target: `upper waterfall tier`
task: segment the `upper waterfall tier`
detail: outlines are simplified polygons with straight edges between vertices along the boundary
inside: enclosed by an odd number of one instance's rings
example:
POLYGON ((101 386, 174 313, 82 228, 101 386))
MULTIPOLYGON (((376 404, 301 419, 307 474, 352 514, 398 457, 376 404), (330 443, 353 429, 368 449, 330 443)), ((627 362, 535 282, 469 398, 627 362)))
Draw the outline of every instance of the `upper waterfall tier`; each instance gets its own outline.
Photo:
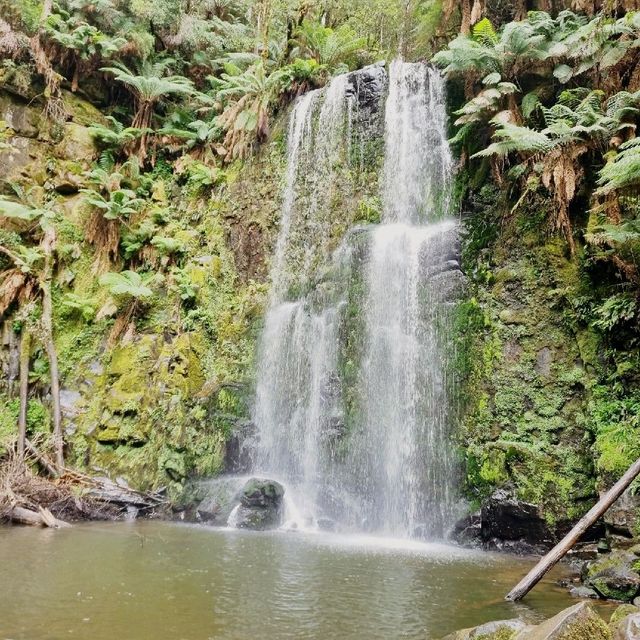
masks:
POLYGON ((452 157, 447 140, 444 84, 437 70, 420 63, 411 64, 396 60, 391 64, 389 88, 385 112, 385 150, 383 192, 383 222, 402 222, 416 224, 424 224, 448 213, 453 165, 452 157))

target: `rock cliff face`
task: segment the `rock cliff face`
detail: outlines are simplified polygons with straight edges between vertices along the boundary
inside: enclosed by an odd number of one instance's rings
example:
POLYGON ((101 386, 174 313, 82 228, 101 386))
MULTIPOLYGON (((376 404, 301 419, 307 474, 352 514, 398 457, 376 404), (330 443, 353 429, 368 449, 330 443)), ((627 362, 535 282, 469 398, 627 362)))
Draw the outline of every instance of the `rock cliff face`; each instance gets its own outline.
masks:
MULTIPOLYGON (((54 202, 59 212, 60 264, 54 294, 55 337, 61 364, 66 434, 72 463, 125 475, 139 487, 168 484, 178 492, 187 476, 214 474, 224 469, 243 472, 247 462, 239 459, 241 434, 252 432, 248 418, 255 342, 267 289, 266 278, 278 223, 285 161, 284 121, 277 122, 270 139, 249 161, 226 168, 224 184, 202 190, 187 170, 181 172, 159 153, 154 171, 140 187, 146 192, 145 213, 163 234, 180 242, 181 259, 152 248, 139 260, 142 267, 168 273, 157 280, 156 295, 125 322, 97 281, 95 247, 88 239, 91 214, 80 190, 90 186, 87 172, 100 155, 87 127, 105 121, 99 110, 72 94, 64 95, 71 118, 53 131, 40 120, 41 106, 0 92, 0 146, 0 194, 23 190, 35 203, 54 202), (82 302, 92 309, 90 322, 82 320, 82 302), (125 323, 118 339, 114 341, 114 325, 125 323)), ((638 446, 604 437, 613 424, 632 421, 637 409, 634 345, 608 348, 582 307, 585 291, 598 285, 583 256, 569 257, 560 239, 541 232, 551 202, 534 199, 505 220, 505 205, 496 188, 475 189, 463 215, 462 267, 470 283, 456 313, 456 374, 462 382, 457 437, 466 466, 466 493, 479 515, 460 525, 463 536, 484 540, 550 543, 595 500, 601 488, 622 472, 638 446), (519 524, 513 528, 500 525, 506 512, 519 524)), ((330 197, 332 231, 338 239, 354 221, 378 222, 380 211, 377 187, 381 147, 372 144, 359 159, 365 166, 362 183, 345 197, 330 197)), ((20 317, 2 319, 0 362, 0 435, 15 429, 20 317)), ((349 89, 360 100, 359 117, 379 129, 379 103, 386 76, 383 66, 375 65, 349 76, 349 89)), ((46 362, 39 347, 32 355, 33 381, 29 412, 29 433, 49 431, 46 362)), ((606 517, 610 533, 629 538, 637 533, 637 500, 630 494, 606 517)), ((143 225, 133 219, 132 233, 120 242, 134 244, 143 225)), ((450 273, 459 281, 457 256, 451 256, 450 273)), ((338 177, 331 194, 348 184, 348 175, 338 177)), ((360 347, 349 333, 346 356, 360 347)), ((354 335, 362 319, 353 315, 354 335)))
MULTIPOLYGON (((463 267, 469 278, 469 297, 458 306, 458 373, 464 379, 459 439, 467 465, 467 493, 484 514, 510 512, 523 525, 532 515, 539 524, 515 535, 511 526, 492 526, 490 517, 482 519, 486 538, 518 539, 549 545, 597 500, 599 491, 624 471, 634 455, 624 446, 615 451, 607 448, 602 434, 615 419, 624 420, 621 408, 628 400, 618 400, 616 392, 606 394, 607 381, 623 370, 615 363, 633 357, 633 351, 624 354, 607 349, 592 320, 581 312, 585 294, 596 286, 582 256, 569 257, 562 241, 541 231, 549 203, 537 198, 519 213, 503 222, 501 195, 491 187, 483 187, 466 204, 463 267)), ((611 533, 628 537, 634 535, 637 519, 634 500, 628 496, 606 518, 611 533)), ((468 520, 457 527, 468 537, 480 533, 468 520)), ((622 375, 621 385, 633 384, 633 376, 622 375)), ((602 526, 594 535, 604 535, 602 526)))
MULTIPOLYGON (((271 140, 249 164, 228 170, 224 186, 213 191, 194 188, 187 174, 172 173, 171 166, 160 159, 147 183, 136 186, 147 191, 144 215, 159 220, 156 233, 173 238, 179 243, 179 259, 153 249, 142 258, 140 267, 167 274, 157 277, 153 297, 137 311, 114 340, 114 326, 124 320, 98 279, 111 265, 96 263, 96 245, 88 240, 92 214, 80 190, 92 187, 88 173, 100 155, 88 127, 105 119, 92 105, 70 94, 64 98, 71 117, 56 131, 40 119, 41 105, 27 103, 5 92, 0 97, 0 118, 7 143, 0 146, 0 193, 10 195, 19 189, 33 204, 51 203, 57 212, 60 266, 54 292, 55 337, 61 366, 64 421, 70 463, 91 469, 99 468, 113 476, 123 475, 139 487, 169 485, 177 496, 184 479, 191 474, 211 475, 223 469, 227 439, 246 416, 255 338, 266 287, 266 268, 277 222, 283 149, 281 128, 275 127, 271 140), (76 304, 83 303, 87 318, 83 318, 76 304)), ((18 411, 17 388, 20 320, 10 314, 2 322, 0 413, 0 435, 14 430, 18 411)), ((29 408, 29 434, 49 431, 47 367, 34 377, 29 408)), ((130 238, 123 234, 120 243, 134 242, 143 220, 130 220, 130 238)), ((45 363, 38 345, 32 356, 32 371, 45 363)))
MULTIPOLYGON (((248 408, 252 393, 254 349, 267 292, 267 275, 279 222, 285 165, 286 112, 274 123, 270 137, 250 159, 226 167, 219 183, 212 187, 198 183, 187 158, 180 163, 161 148, 156 149, 155 167, 133 186, 145 201, 141 212, 129 220, 118 241, 120 253, 138 252, 137 269, 154 274, 153 295, 128 316, 98 281, 102 273, 123 268, 114 257, 99 261, 98 240, 91 235, 92 211, 82 190, 93 187, 90 171, 98 166, 100 152, 88 127, 108 122, 99 110, 73 94, 63 94, 70 118, 56 129, 41 118, 42 105, 0 92, 0 165, 0 195, 14 195, 17 189, 34 205, 50 204, 54 208, 61 247, 58 278, 54 284, 55 339, 61 365, 62 402, 69 463, 117 477, 124 476, 136 487, 169 486, 173 498, 179 497, 186 477, 215 475, 223 470, 241 472, 247 466, 239 443, 252 431, 248 408), (150 244, 145 225, 178 247, 175 253, 150 244)), ((369 179, 354 186, 346 170, 326 189, 327 201, 322 203, 334 221, 332 232, 338 240, 353 221, 373 219, 378 215, 375 195, 380 146, 371 145, 359 160, 369 179)), ((13 307, 2 321, 0 404, 0 436, 14 432, 19 406, 17 394, 21 321, 13 307)), ((358 131, 370 126, 381 132, 380 106, 387 77, 382 63, 349 75, 349 88, 360 102, 358 131)), ((29 435, 50 431, 48 374, 40 345, 32 351, 31 370, 43 367, 32 382, 28 426, 29 435)))

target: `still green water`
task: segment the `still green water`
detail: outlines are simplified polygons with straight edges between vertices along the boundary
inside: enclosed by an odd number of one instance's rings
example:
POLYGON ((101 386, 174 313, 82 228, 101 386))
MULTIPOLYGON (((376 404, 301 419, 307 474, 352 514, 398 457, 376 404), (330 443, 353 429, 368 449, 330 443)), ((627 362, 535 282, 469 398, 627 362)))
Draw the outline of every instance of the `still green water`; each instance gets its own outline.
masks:
POLYGON ((553 614, 574 602, 563 589, 554 585, 555 572, 527 598, 526 604, 508 604, 501 599, 533 563, 524 560, 461 550, 446 546, 365 538, 281 532, 257 533, 156 522, 81 525, 59 531, 28 528, 0 528, 0 639, 53 640, 68 638, 95 640, 306 640, 357 640, 437 638, 455 629, 490 620, 524 615, 533 619, 553 614))

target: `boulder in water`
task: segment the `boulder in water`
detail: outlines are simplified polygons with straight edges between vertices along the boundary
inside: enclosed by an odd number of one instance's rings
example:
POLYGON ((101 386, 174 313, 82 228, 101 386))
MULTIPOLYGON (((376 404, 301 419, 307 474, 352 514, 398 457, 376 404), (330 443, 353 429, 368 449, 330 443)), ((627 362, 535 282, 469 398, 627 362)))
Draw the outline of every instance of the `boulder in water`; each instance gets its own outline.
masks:
POLYGON ((597 599, 600 597, 596 591, 588 587, 582 586, 572 586, 569 590, 571 596, 576 598, 583 599, 597 599))
MULTIPOLYGON (((555 616, 536 626, 530 626, 519 620, 506 620, 487 623, 471 629, 462 630, 446 636, 443 640, 591 640, 611 640, 611 631, 609 627, 586 602, 582 602, 564 610, 555 616)), ((635 640, 635 636, 615 636, 616 640, 635 640)))
POLYGON ((594 611, 587 603, 582 602, 560 612, 560 613, 539 625, 532 630, 518 635, 518 640, 575 640, 579 639, 600 640, 610 640, 611 632, 608 626, 594 611))
POLYGON ((630 614, 625 617, 615 625, 614 631, 613 640, 640 640, 640 612, 637 612, 630 614))
POLYGON ((605 598, 630 602, 640 594, 640 562, 635 553, 628 551, 612 552, 584 565, 582 572, 582 578, 585 585, 593 589, 605 598))
POLYGON ((520 619, 510 619, 508 620, 492 621, 473 628, 461 630, 447 636, 442 640, 472 640, 476 639, 489 640, 501 640, 505 639, 510 640, 515 637, 519 632, 523 632, 532 628, 520 619))
POLYGON ((481 513, 479 511, 468 515, 457 521, 450 536, 457 542, 464 545, 476 546, 482 542, 481 523, 481 513))
POLYGON ((284 489, 281 484, 273 480, 253 478, 246 483, 241 492, 240 504, 234 518, 235 527, 256 530, 265 530, 277 528, 282 524, 282 518, 284 489))

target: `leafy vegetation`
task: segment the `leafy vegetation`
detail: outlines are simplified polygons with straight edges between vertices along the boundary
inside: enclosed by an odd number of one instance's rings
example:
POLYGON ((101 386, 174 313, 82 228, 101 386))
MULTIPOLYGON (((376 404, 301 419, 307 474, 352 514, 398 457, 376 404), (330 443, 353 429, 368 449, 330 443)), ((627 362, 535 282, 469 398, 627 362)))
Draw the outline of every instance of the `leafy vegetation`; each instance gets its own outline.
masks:
MULTIPOLYGON (((465 399, 476 422, 465 443, 471 488, 482 493, 503 482, 515 481, 528 498, 561 505, 594 480, 588 461, 576 453, 578 445, 592 447, 598 474, 615 476, 636 452, 637 373, 640 269, 640 148, 636 136, 640 105, 640 15, 619 2, 598 12, 557 7, 554 12, 532 10, 533 3, 373 0, 302 2, 295 0, 156 1, 62 0, 51 3, 0 0, 0 98, 17 107, 19 116, 0 121, 0 154, 35 159, 0 183, 0 312, 18 336, 31 334, 29 407, 50 395, 52 341, 60 353, 62 378, 80 368, 97 391, 83 408, 87 420, 68 444, 72 459, 134 468, 155 481, 179 482, 193 469, 210 472, 220 468, 222 440, 229 429, 229 415, 215 391, 223 381, 246 386, 256 326, 265 292, 262 258, 274 225, 274 200, 283 162, 282 117, 297 96, 325 85, 334 76, 401 52, 410 60, 432 59, 449 77, 452 143, 460 158, 459 195, 468 216, 465 258, 477 295, 461 307, 459 367, 473 386, 465 399), (530 335, 542 331, 560 344, 572 335, 555 380, 529 379, 541 346, 530 335), (524 314, 496 304, 520 289, 536 303, 532 315, 546 330, 532 325, 524 314), (525 364, 499 366, 521 347, 525 364), (562 478, 562 457, 573 464, 570 479, 562 478), (225 424, 224 431, 211 436, 212 425, 225 424), (574 407, 589 405, 588 416, 574 407), (534 283, 549 297, 536 295, 534 283)), ((365 194, 354 203, 361 221, 379 222, 380 201, 365 194)), ((14 421, 15 407, 2 399, 5 412, 14 421)))
POLYGON ((466 415, 461 437, 466 450, 469 493, 481 497, 500 484, 512 483, 523 497, 542 504, 549 519, 565 516, 568 502, 581 512, 580 501, 594 498, 591 476, 603 487, 618 477, 638 455, 636 425, 639 299, 638 157, 637 128, 640 115, 639 14, 628 2, 585 13, 560 9, 555 13, 523 9, 505 20, 491 19, 492 3, 487 2, 482 15, 471 16, 468 27, 433 58, 448 76, 454 114, 451 141, 460 156, 459 182, 463 207, 470 212, 464 258, 485 321, 473 339, 463 334, 461 373, 467 380, 466 415), (547 369, 540 364, 546 353, 554 363, 547 369))

